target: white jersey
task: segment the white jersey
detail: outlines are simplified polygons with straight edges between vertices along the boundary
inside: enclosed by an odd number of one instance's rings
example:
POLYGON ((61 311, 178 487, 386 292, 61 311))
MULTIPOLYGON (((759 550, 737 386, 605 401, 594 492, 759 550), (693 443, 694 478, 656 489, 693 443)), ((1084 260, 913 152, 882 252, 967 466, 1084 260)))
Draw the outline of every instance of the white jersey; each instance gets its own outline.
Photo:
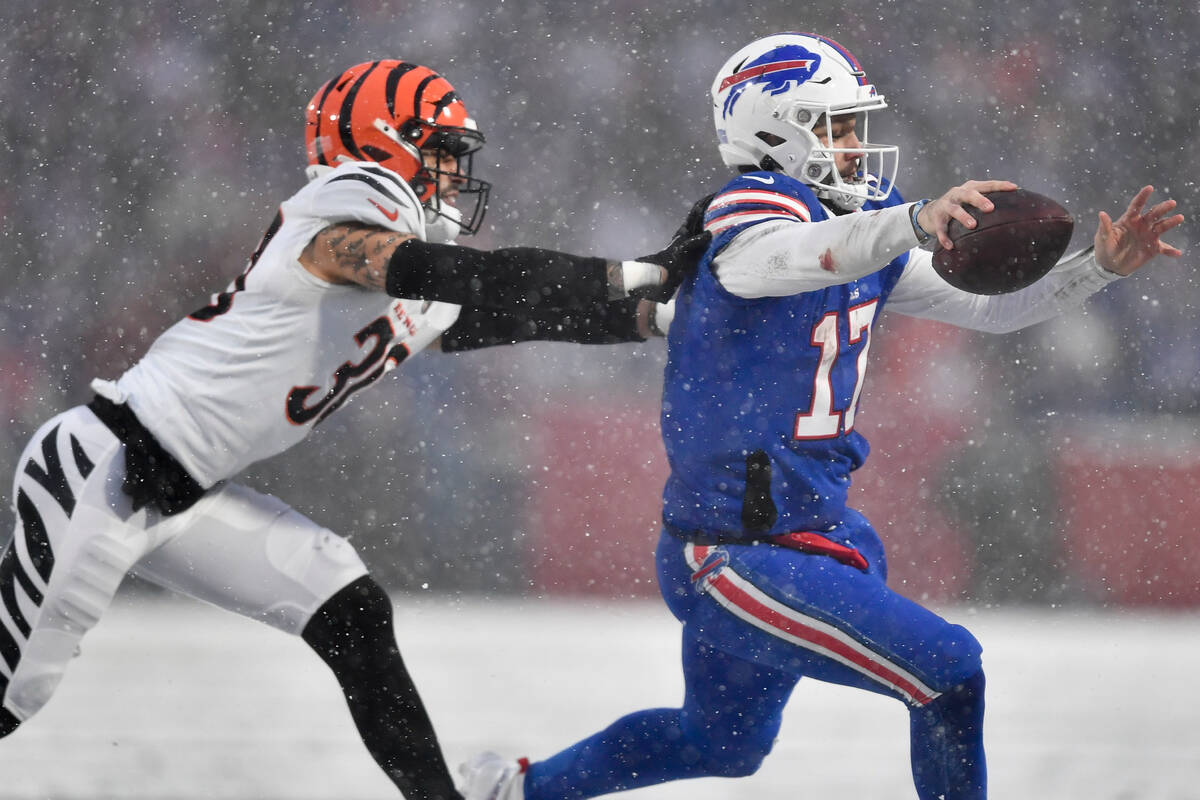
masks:
POLYGON ((403 178, 375 163, 346 163, 320 175, 284 203, 246 270, 206 307, 177 322, 157 339, 144 357, 115 383, 96 381, 93 388, 117 402, 126 402, 146 428, 206 488, 255 462, 289 449, 354 394, 438 338, 458 317, 459 305, 396 298, 356 285, 331 284, 313 275, 298 262, 300 254, 318 232, 335 222, 356 221, 426 238, 423 206, 403 178))

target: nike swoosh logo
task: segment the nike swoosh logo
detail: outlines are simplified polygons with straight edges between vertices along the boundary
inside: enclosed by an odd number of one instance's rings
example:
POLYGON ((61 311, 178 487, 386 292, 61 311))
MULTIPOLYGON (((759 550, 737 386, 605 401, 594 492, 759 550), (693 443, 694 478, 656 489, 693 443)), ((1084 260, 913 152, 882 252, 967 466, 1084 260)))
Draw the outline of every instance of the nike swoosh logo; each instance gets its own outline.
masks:
POLYGON ((749 179, 755 180, 761 182, 765 184, 773 184, 774 180, 773 176, 765 178, 752 175, 745 175, 742 177, 749 179))
POLYGON ((368 198, 371 203, 390 221, 394 222, 398 219, 399 211, 398 209, 394 209, 390 212, 372 198, 368 198))

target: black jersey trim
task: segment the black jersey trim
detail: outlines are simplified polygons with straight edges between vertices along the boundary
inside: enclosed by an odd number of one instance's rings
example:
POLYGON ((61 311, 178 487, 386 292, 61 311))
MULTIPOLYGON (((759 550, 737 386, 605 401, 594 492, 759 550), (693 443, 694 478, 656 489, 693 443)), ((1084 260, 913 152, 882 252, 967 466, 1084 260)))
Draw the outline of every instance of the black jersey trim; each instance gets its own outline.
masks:
POLYGON ((395 173, 382 167, 370 166, 363 166, 361 165, 357 168, 364 171, 385 179, 393 183, 402 189, 406 186, 402 179, 395 173))
POLYGON ((398 204, 407 207, 411 205, 408 201, 399 197, 394 193, 380 181, 372 177, 358 173, 348 173, 331 178, 328 183, 351 180, 359 181, 367 184, 381 194, 398 204))

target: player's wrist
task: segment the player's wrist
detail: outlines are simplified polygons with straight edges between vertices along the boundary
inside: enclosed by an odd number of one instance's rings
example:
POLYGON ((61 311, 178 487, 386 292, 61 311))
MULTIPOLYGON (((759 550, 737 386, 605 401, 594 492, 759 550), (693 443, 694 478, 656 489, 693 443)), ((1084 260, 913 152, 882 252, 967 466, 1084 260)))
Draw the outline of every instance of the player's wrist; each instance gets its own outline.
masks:
POLYGON ((925 246, 935 239, 934 233, 928 231, 919 223, 918 216, 922 208, 932 201, 928 197, 914 203, 910 206, 909 213, 909 218, 911 225, 919 246, 925 246))
POLYGON ((637 290, 661 285, 664 279, 663 268, 657 264, 634 260, 620 261, 621 286, 619 288, 623 296, 632 296, 637 290))

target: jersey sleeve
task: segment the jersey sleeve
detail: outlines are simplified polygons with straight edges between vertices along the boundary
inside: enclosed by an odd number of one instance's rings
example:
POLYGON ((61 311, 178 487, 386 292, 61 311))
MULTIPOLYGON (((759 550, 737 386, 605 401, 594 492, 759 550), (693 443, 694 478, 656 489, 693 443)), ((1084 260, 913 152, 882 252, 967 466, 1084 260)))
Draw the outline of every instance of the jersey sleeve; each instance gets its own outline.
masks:
POLYGON ((1089 297, 1120 277, 1103 269, 1096 260, 1091 247, 1063 258, 1044 278, 1021 290, 1006 294, 985 296, 969 293, 952 286, 939 276, 932 265, 932 255, 922 250, 915 250, 889 298, 887 309, 908 316, 936 320, 969 329, 992 333, 1007 333, 1045 321, 1079 306, 1089 297))
POLYGON ((770 173, 752 173, 738 177, 713 199, 705 223, 716 227, 713 266, 721 285, 733 295, 746 299, 787 296, 847 283, 882 269, 918 244, 908 216, 909 204, 872 204, 858 211, 830 217, 811 189, 791 177, 770 173), (757 187, 747 188, 747 183, 761 182, 770 177, 772 191, 757 187), (716 205, 723 196, 729 202, 723 206, 716 205))
POLYGON ((309 199, 309 213, 330 223, 354 221, 424 238, 424 213, 421 203, 411 188, 399 175, 376 164, 365 162, 355 162, 342 165, 317 179, 309 199))

